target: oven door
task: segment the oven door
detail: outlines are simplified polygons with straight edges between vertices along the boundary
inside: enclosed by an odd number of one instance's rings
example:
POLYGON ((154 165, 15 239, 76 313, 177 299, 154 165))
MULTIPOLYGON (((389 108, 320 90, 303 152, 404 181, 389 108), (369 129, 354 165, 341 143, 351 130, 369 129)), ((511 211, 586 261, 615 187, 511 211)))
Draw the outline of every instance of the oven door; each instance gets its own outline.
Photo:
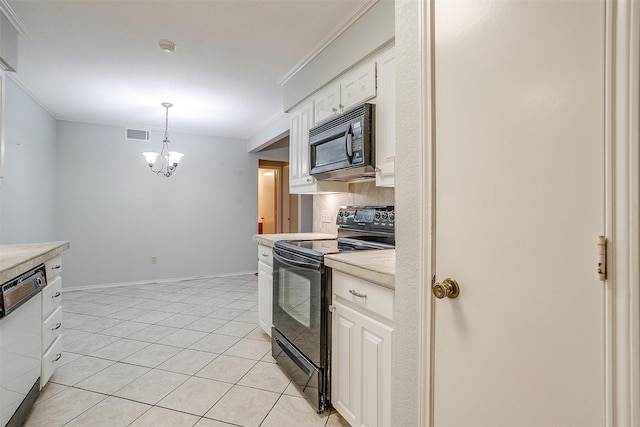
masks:
POLYGON ((320 413, 328 407, 330 387, 329 383, 330 319, 328 312, 331 297, 330 280, 330 269, 326 269, 321 261, 314 260, 274 246, 273 255, 273 309, 272 354, 279 366, 312 403, 320 413))
POLYGON ((317 366, 322 365, 321 348, 323 321, 323 310, 328 308, 324 300, 326 295, 326 270, 321 262, 274 246, 273 257, 273 325, 279 332, 283 336, 313 363, 317 366))

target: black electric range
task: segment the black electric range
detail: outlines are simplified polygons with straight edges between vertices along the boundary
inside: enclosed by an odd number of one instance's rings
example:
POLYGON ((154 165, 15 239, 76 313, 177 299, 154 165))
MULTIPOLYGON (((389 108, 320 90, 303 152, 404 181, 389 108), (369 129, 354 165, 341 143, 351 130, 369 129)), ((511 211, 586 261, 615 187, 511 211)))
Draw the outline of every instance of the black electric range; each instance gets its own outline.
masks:
POLYGON ((331 336, 331 269, 324 265, 324 255, 365 250, 394 249, 395 245, 395 216, 393 206, 345 206, 340 208, 337 216, 338 234, 337 239, 305 241, 279 241, 274 244, 273 255, 273 304, 272 355, 280 367, 320 413, 331 406, 330 386, 331 336))

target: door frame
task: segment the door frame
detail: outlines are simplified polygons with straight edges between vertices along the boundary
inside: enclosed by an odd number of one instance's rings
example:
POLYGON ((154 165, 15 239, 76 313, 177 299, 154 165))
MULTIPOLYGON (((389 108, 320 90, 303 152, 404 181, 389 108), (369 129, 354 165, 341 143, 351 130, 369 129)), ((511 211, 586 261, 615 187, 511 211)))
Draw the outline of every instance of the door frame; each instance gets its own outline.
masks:
MULTIPOLYGON (((607 427, 623 427, 640 425, 640 367, 637 363, 640 358, 640 108, 640 83, 637 78, 640 73, 640 2, 629 0, 605 0, 605 7, 605 135, 605 228, 607 236, 608 279, 605 286, 605 413, 607 427)), ((433 0, 421 0, 420 5, 419 24, 421 87, 420 97, 421 115, 421 133, 424 144, 423 156, 420 160, 421 182, 425 192, 422 202, 421 230, 424 237, 420 251, 424 256, 420 261, 421 280, 420 311, 419 383, 420 426, 433 426, 434 328, 431 285, 435 264, 435 156, 434 134, 435 114, 433 110, 434 92, 433 63, 434 53, 433 0)), ((595 267, 597 236, 594 236, 594 275, 595 267)))
POLYGON ((609 270, 606 294, 607 323, 606 362, 606 379, 607 427, 635 426, 640 424, 640 333, 640 215, 638 211, 640 188, 640 81, 640 4, 636 1, 622 1, 607 0, 606 5, 606 33, 605 152, 605 228, 610 246, 607 253, 609 270))

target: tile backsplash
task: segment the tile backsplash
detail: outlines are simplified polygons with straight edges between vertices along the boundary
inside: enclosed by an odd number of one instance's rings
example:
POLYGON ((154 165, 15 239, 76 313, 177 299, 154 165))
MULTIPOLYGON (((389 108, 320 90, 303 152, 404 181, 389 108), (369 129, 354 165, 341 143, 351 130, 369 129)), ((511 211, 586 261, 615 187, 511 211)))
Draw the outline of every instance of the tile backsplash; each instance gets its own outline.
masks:
POLYGON ((394 188, 382 187, 376 187, 375 181, 366 181, 368 182, 354 183, 349 184, 349 193, 318 195, 313 195, 313 232, 337 234, 337 227, 335 220, 339 207, 346 205, 394 205, 394 188), (326 210, 329 214, 331 219, 331 223, 323 223, 321 220, 322 212, 326 210))

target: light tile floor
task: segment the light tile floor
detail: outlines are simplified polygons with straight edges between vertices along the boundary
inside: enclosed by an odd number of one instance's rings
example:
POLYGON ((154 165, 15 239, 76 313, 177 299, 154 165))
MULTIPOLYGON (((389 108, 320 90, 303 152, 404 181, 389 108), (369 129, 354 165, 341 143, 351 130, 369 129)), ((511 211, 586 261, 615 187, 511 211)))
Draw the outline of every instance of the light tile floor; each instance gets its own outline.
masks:
POLYGON ((86 426, 154 426, 196 426, 200 427, 239 426, 272 426, 283 427, 326 426, 339 427, 348 425, 334 409, 319 416, 272 360, 269 337, 257 326, 257 278, 253 275, 239 275, 230 277, 63 292, 63 354, 60 366, 42 391, 26 423, 27 427, 86 426))

